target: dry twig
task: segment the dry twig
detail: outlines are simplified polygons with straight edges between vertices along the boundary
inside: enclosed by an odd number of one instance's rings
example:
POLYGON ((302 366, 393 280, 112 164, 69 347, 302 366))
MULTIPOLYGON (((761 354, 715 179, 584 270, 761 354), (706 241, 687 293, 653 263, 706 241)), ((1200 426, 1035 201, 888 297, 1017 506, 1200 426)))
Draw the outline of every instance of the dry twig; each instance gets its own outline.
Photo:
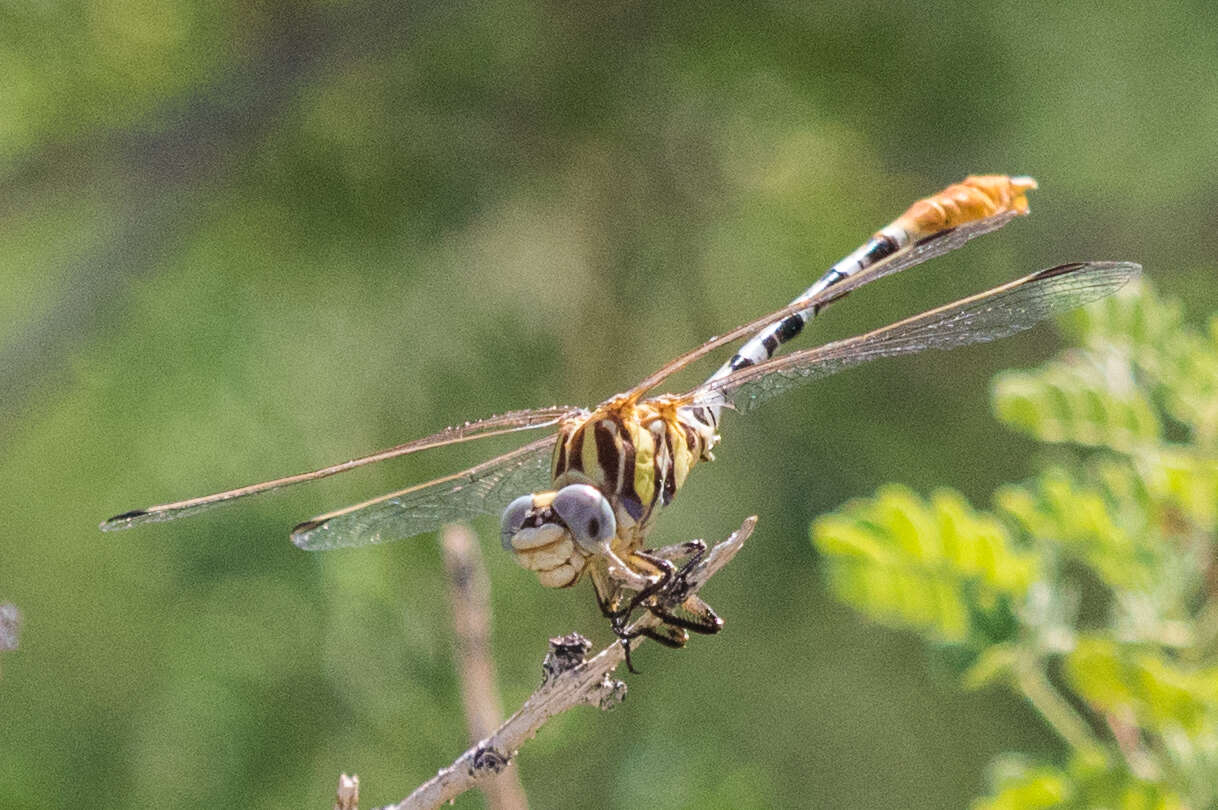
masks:
MULTIPOLYGON (((451 524, 444 529, 441 543, 449 588, 449 598, 456 638, 456 667, 460 683, 469 739, 477 741, 489 736, 502 721, 503 711, 497 688, 490 642, 490 585, 477 539, 467 527, 451 524)), ((504 771, 480 784, 489 806, 498 810, 521 810, 527 807, 527 798, 514 767, 509 766, 504 771)))
POLYGON ((340 776, 333 810, 358 810, 358 798, 359 780, 357 775, 349 775, 343 772, 340 776))
MULTIPOLYGON (((506 767, 519 749, 553 716, 577 706, 587 704, 608 710, 625 697, 626 685, 610 675, 625 659, 625 647, 617 641, 590 659, 584 658, 591 643, 576 633, 569 636, 550 640, 551 649, 543 664, 543 682, 518 711, 491 734, 469 749, 400 802, 380 810, 410 810, 435 807, 449 801, 506 767)), ((708 580, 733 558, 753 531, 756 516, 746 519, 739 530, 713 548, 688 574, 688 594, 696 593, 708 580)), ((658 625, 660 620, 646 612, 627 629, 631 631, 658 625)))
POLYGON ((0 652, 17 649, 19 642, 21 615, 17 607, 11 603, 0 603, 0 652))

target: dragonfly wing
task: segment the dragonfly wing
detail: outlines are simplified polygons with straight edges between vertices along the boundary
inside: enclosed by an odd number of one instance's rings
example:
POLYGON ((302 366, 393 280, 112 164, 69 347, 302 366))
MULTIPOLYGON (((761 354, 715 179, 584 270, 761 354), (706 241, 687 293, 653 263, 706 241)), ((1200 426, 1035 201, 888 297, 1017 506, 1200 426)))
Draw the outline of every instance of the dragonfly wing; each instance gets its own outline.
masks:
POLYGON ((579 409, 569 406, 554 406, 549 408, 515 411, 447 428, 443 431, 365 456, 316 470, 209 495, 128 512, 112 517, 99 525, 103 531, 121 529, 144 523, 166 521, 195 513, 242 498, 324 478, 365 465, 434 448, 515 432, 554 426, 567 417, 579 413, 579 409))
POLYGON ((551 460, 555 439, 548 436, 511 452, 460 472, 312 519, 297 526, 292 533, 292 541, 304 550, 323 550, 387 542, 434 530, 446 523, 501 511, 517 496, 540 490, 550 482, 551 460))
POLYGON ((1069 264, 1047 269, 979 294, 912 317, 870 333, 779 357, 741 370, 687 394, 694 406, 727 400, 737 411, 746 412, 793 387, 875 359, 919 352, 930 349, 946 349, 998 339, 1023 331, 1044 319, 1110 295, 1141 271, 1140 265, 1129 263, 1098 262, 1069 264))
POLYGON ((932 234, 874 264, 827 287, 815 295, 798 299, 787 306, 742 325, 712 339, 673 360, 628 391, 626 395, 641 395, 684 367, 722 346, 752 334, 765 327, 800 312, 823 307, 865 284, 910 268, 958 248, 974 238, 1002 227, 1020 215, 1018 211, 1008 210, 932 234))

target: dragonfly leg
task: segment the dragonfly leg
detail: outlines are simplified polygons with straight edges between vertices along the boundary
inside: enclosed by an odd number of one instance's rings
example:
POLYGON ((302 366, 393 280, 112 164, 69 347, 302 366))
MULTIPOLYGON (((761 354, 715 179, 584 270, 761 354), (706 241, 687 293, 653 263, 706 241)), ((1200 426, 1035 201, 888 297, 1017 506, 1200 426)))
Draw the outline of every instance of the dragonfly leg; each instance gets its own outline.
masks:
POLYGON ((623 643, 628 644, 630 640, 640 636, 644 636, 670 648, 678 649, 684 647, 688 641, 689 635, 684 629, 664 624, 653 627, 632 631, 623 638, 623 643))
POLYGON ((603 571, 593 567, 590 573, 598 606, 603 616, 617 623, 625 616, 627 611, 622 607, 623 587, 603 571))
POLYGON ((669 648, 682 648, 688 641, 690 632, 705 634, 717 633, 723 626, 722 619, 699 596, 687 594, 689 573, 705 556, 708 547, 699 539, 659 548, 633 551, 629 556, 631 571, 648 582, 623 604, 623 591, 634 590, 609 571, 592 577, 600 610, 610 620, 614 633, 623 641, 628 671, 638 674, 631 657, 631 642, 637 637, 647 637, 669 648), (663 622, 657 626, 628 630, 627 625, 634 614, 641 607, 663 622), (678 569, 673 561, 684 559, 683 565, 678 569))
MULTIPOLYGON (((704 557, 707 551, 706 543, 697 539, 680 545, 691 547, 692 551, 687 560, 671 579, 665 589, 663 602, 671 604, 682 603, 686 601, 685 595, 689 585, 687 577, 693 569, 704 557)), ((707 605, 706 610, 710 610, 707 605)))
MULTIPOLYGON (((641 573, 611 550, 600 552, 605 562, 605 568, 608 576, 621 586, 636 591, 642 591, 654 584, 653 577, 645 573, 641 573)), ((638 567, 656 569, 654 575, 663 575, 663 566, 652 563, 644 557, 639 557, 640 552, 636 551, 627 555, 636 563, 643 562, 638 567)))
POLYGON ((628 638, 620 638, 624 651, 625 661, 629 672, 633 674, 642 674, 633 665, 631 653, 631 643, 632 639, 628 638))
POLYGON ((695 594, 688 595, 688 575, 706 554, 707 548, 703 541, 693 540, 686 543, 655 550, 659 552, 676 552, 678 557, 688 555, 688 559, 681 568, 665 579, 661 587, 656 589, 645 606, 648 611, 663 621, 664 625, 704 634, 716 634, 722 629, 723 621, 707 603, 695 594), (684 614, 679 614, 674 611, 675 606, 680 607, 684 614))
POLYGON ((637 567, 654 571, 650 579, 624 606, 619 606, 623 587, 611 573, 606 579, 613 579, 612 585, 607 582, 601 583, 602 577, 593 575, 593 581, 596 586, 598 603, 603 615, 610 619, 612 629, 622 642, 628 670, 634 674, 640 674, 633 664, 631 653, 633 639, 643 635, 666 646, 676 648, 684 646, 689 635, 678 628, 659 627, 628 631, 626 627, 631 617, 644 601, 652 598, 655 593, 665 588, 676 574, 676 569, 671 561, 638 550, 630 555, 637 567), (608 594, 602 592, 602 588, 610 590, 608 594))
POLYGON ((629 614, 649 600, 659 604, 678 604, 685 600, 684 592, 688 587, 687 577, 689 573, 703 558, 708 550, 703 540, 691 540, 683 543, 652 549, 635 551, 632 555, 636 560, 655 569, 658 576, 649 586, 637 592, 624 612, 629 614), (672 559, 688 558, 680 569, 675 569, 672 559))
POLYGON ((633 640, 641 636, 647 637, 669 648, 678 649, 684 647, 688 641, 688 633, 683 629, 664 624, 656 627, 636 630, 629 632, 622 631, 618 633, 625 652, 625 658, 628 669, 632 674, 642 674, 633 665, 631 654, 633 640))
POLYGON ((665 581, 664 566, 672 569, 672 564, 662 560, 658 566, 641 561, 636 561, 637 567, 654 570, 655 574, 641 573, 611 552, 606 557, 604 566, 593 566, 590 571, 599 607, 603 615, 611 620, 615 633, 621 636, 620 632, 638 606, 639 593, 650 594, 665 581), (636 595, 623 606, 624 594, 632 590, 636 595))
POLYGON ((639 607, 642 600, 648 598, 663 586, 665 579, 661 578, 635 595, 623 605, 623 588, 609 577, 594 576, 592 578, 598 607, 604 617, 609 618, 614 633, 624 641, 644 634, 640 632, 628 633, 625 628, 631 617, 639 607))
POLYGON ((597 603, 602 615, 610 620, 612 629, 623 645, 627 670, 633 674, 640 674, 633 663, 631 654, 632 650, 631 641, 638 635, 626 633, 625 628, 631 609, 622 607, 623 589, 619 584, 600 569, 594 568, 590 575, 593 585, 597 603))
POLYGON ((641 564, 640 567, 651 567, 655 572, 654 577, 650 583, 638 591, 623 610, 623 623, 637 609, 656 594, 667 590, 678 572, 675 566, 670 560, 657 556, 646 550, 635 550, 631 555, 633 560, 641 564))
POLYGON ((670 627, 683 631, 687 630, 706 635, 712 635, 721 632, 724 622, 706 602, 696 595, 690 595, 679 605, 686 615, 678 614, 664 604, 650 605, 646 609, 665 623, 661 626, 670 627))
POLYGON ((682 647, 688 640, 688 631, 709 635, 717 633, 723 628, 723 621, 708 604, 697 595, 687 595, 689 573, 702 559, 708 549, 700 539, 651 551, 636 551, 633 555, 661 571, 661 577, 652 585, 636 594, 614 620, 615 631, 623 640, 630 636, 644 635, 670 647, 682 647), (641 606, 664 623, 658 627, 627 633, 624 626, 630 615, 641 606), (678 571, 671 563, 656 551, 672 556, 689 558, 678 571), (675 611, 679 606, 681 613, 675 611))

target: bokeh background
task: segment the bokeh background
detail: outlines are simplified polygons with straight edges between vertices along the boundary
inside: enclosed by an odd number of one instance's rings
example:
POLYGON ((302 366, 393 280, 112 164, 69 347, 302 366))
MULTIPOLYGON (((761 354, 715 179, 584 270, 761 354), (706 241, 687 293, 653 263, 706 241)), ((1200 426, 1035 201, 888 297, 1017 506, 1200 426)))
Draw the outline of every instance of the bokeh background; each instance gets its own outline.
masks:
MULTIPOLYGON (((360 773, 366 807, 399 798, 466 747, 440 556, 434 536, 354 551, 304 554, 286 540, 295 521, 510 449, 494 442, 405 460, 179 522, 102 536, 96 523, 112 513, 319 466, 491 413, 538 405, 596 403, 708 336, 781 304, 911 201, 971 172, 1029 173, 1040 181, 1031 217, 943 259, 855 294, 817 321, 811 339, 840 337, 1050 265, 1077 259, 1134 259, 1196 318, 1217 305, 1218 7, 1208 3, 802 4, 218 2, 99 0, 62 3, 7 2, 0 13, 0 597, 24 611, 21 650, 0 657, 0 807, 327 807, 340 769, 360 773)), ((705 594, 727 620, 726 632, 677 652, 645 648, 627 702, 610 713, 580 709, 552 722, 518 759, 533 806, 958 808, 984 789, 986 762, 1005 749, 1053 758, 1060 745, 1026 706, 995 691, 966 694, 914 638, 868 624, 826 596, 806 527, 817 514, 893 480, 924 492, 945 483, 984 505, 996 484, 1031 474, 1035 445, 997 428, 988 411, 988 379, 999 369, 1037 364, 1060 344, 1050 327, 996 345, 875 364, 794 392, 748 420, 728 418, 717 463, 698 470, 658 528, 657 542, 724 537, 748 513, 761 515, 755 539, 705 594)), ((547 637, 575 630, 609 641, 588 588, 546 592, 497 549, 495 518, 477 522, 492 571, 496 662, 506 705, 516 707, 536 686, 547 637)), ((680 389, 710 372, 720 357, 673 383, 680 389)))

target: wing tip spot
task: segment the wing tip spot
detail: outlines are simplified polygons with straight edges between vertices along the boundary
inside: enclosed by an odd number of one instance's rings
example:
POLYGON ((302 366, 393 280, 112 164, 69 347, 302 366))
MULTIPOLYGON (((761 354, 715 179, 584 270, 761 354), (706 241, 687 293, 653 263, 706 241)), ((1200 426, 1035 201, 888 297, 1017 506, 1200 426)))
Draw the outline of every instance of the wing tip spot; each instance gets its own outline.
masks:
POLYGON ((99 524, 100 531, 107 531, 118 530, 128 528, 133 525, 139 519, 148 516, 150 513, 146 510, 140 509, 130 511, 111 517, 99 524))
POLYGON ((327 520, 319 520, 313 519, 297 524, 293 529, 290 536, 293 543, 298 547, 307 550, 311 548, 309 534, 326 524, 327 520))
POLYGON ((1050 278, 1080 271, 1107 272, 1114 273, 1120 280, 1122 285, 1129 280, 1141 274, 1143 267, 1139 264, 1134 262, 1120 261, 1091 261, 1089 262, 1072 262, 1041 270, 1033 276, 1037 280, 1050 278))
POLYGON ((1044 269, 1035 274, 1035 279, 1045 279, 1075 272, 1089 265, 1085 262, 1071 262, 1044 269))

